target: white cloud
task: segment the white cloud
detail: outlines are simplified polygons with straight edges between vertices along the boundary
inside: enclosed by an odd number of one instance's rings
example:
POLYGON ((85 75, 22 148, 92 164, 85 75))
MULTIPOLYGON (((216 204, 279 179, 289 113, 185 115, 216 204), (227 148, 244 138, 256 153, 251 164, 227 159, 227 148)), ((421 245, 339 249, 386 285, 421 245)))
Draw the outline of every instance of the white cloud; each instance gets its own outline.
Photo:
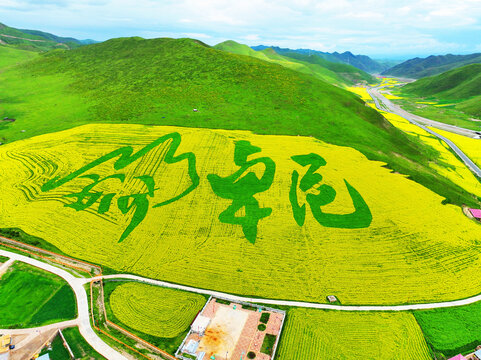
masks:
POLYGON ((202 33, 183 33, 186 37, 198 39, 208 39, 212 38, 212 36, 202 33))
POLYGON ((262 43, 296 48, 309 47, 326 51, 341 51, 350 50, 356 53, 368 52, 378 54, 385 52, 402 53, 411 51, 421 52, 474 51, 479 43, 479 38, 481 11, 481 0, 402 0, 397 2, 386 0, 254 0, 232 1, 216 0, 0 0, 0 20, 12 26, 23 28, 32 28, 53 32, 59 35, 98 39, 103 40, 110 37, 137 35, 148 37, 160 36, 195 37, 207 40, 210 44, 227 39, 243 41, 251 45, 262 43))

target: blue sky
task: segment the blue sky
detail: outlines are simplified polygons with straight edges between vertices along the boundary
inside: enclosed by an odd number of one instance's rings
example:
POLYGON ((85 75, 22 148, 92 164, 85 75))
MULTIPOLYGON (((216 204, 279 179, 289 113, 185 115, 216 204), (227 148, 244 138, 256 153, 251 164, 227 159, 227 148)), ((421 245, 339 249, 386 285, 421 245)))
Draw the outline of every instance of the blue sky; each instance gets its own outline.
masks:
POLYGON ((349 51, 381 58, 403 58, 451 53, 460 54, 481 52, 481 0, 409 0, 405 1, 299 0, 244 0, 232 1, 210 0, 42 0, 0 0, 0 22, 15 27, 41 30, 64 36, 102 40, 118 36, 167 37, 193 37, 212 45, 225 40, 230 39, 251 45, 263 44, 294 48, 309 48, 324 51, 349 51))

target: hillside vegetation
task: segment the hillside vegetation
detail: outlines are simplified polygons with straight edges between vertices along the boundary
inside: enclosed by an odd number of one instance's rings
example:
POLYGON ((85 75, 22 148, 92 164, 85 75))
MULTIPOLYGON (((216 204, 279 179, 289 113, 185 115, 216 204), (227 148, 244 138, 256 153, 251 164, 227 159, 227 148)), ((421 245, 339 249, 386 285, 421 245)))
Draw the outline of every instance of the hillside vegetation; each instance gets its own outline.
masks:
POLYGON ((22 62, 33 58, 39 54, 36 52, 28 51, 0 45, 0 69, 2 69, 12 65, 18 64, 22 62))
POLYGON ((291 53, 296 53, 309 56, 310 55, 315 55, 330 62, 341 63, 353 66, 363 71, 371 73, 378 73, 389 68, 386 65, 378 62, 365 55, 355 55, 348 51, 343 53, 335 52, 331 53, 308 49, 296 49, 282 48, 275 46, 270 46, 261 45, 251 47, 255 50, 263 50, 267 48, 271 48, 280 55, 285 55, 291 53))
POLYGON ((403 92, 423 97, 434 98, 441 100, 454 101, 457 109, 462 110, 475 116, 481 116, 481 64, 471 64, 463 67, 448 71, 439 75, 420 79, 415 82, 405 85, 402 89, 403 92))
POLYGON ((34 30, 22 30, 10 27, 4 24, 0 23, 0 45, 11 47, 23 50, 42 52, 57 49, 71 49, 83 45, 82 41, 71 38, 64 38, 56 36, 52 34, 34 30))
POLYGON ((481 63, 481 53, 475 53, 477 54, 463 55, 450 55, 452 54, 435 56, 433 55, 426 58, 416 58, 408 60, 385 71, 381 74, 416 79, 436 75, 457 68, 467 65, 477 63, 481 63))
POLYGON ((236 54, 249 56, 270 62, 272 62, 303 73, 311 75, 319 79, 332 84, 341 85, 351 85, 364 81, 370 83, 376 82, 375 78, 361 70, 343 63, 328 61, 316 55, 307 55, 299 54, 294 52, 290 53, 285 56, 278 54, 273 48, 268 48, 258 51, 256 51, 246 45, 240 44, 236 42, 229 40, 214 46, 214 48, 236 54))

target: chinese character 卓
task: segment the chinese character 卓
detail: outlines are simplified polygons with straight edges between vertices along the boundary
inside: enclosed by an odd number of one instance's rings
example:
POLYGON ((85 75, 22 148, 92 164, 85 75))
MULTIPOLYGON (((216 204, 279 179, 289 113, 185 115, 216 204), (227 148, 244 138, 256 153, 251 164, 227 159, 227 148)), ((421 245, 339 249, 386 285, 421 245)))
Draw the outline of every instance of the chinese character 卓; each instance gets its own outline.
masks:
POLYGON ((224 223, 241 225, 244 235, 249 242, 255 243, 257 236, 257 230, 258 222, 272 213, 272 208, 261 208, 258 201, 253 195, 268 190, 273 182, 276 166, 273 160, 267 157, 261 157, 248 161, 248 157, 261 151, 259 147, 251 145, 249 141, 235 141, 234 160, 235 164, 241 168, 227 177, 221 177, 215 174, 209 174, 207 178, 215 194, 223 198, 232 200, 231 205, 219 215, 219 220, 224 223), (264 164, 265 169, 263 174, 260 179, 253 171, 245 172, 250 168, 257 164, 264 164), (236 217, 236 213, 243 208, 245 215, 236 217))

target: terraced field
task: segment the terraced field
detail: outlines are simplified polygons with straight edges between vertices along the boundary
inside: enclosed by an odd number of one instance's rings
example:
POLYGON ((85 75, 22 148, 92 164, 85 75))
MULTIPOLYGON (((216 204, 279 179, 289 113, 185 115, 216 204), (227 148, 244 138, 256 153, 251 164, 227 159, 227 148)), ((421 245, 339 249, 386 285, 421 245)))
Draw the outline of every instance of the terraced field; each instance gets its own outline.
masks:
POLYGON ((134 329, 157 337, 168 338, 173 338, 185 331, 205 304, 205 298, 200 295, 138 283, 127 283, 119 286, 110 294, 110 305, 114 315, 118 319, 124 324, 134 329))
MULTIPOLYGON (((357 150, 328 144, 313 138, 281 136, 254 135, 249 132, 172 127, 150 127, 139 125, 87 125, 77 128, 4 145, 0 150, 3 201, 0 206, 0 214, 5 227, 20 228, 53 244, 68 254, 102 264, 114 269, 204 288, 273 298, 306 300, 324 302, 327 294, 336 294, 343 304, 396 304, 446 300, 466 297, 479 292, 478 274, 481 267, 479 226, 465 217, 457 206, 442 205, 443 198, 402 175, 391 172, 379 162, 369 161, 357 150)), ((453 166, 451 177, 467 185, 468 176, 453 166)))
POLYGON ((427 360, 432 359, 420 328, 411 313, 374 313, 340 312, 305 309, 293 309, 288 312, 287 320, 277 358, 281 360, 286 359, 293 360, 316 359, 380 359, 427 360))

